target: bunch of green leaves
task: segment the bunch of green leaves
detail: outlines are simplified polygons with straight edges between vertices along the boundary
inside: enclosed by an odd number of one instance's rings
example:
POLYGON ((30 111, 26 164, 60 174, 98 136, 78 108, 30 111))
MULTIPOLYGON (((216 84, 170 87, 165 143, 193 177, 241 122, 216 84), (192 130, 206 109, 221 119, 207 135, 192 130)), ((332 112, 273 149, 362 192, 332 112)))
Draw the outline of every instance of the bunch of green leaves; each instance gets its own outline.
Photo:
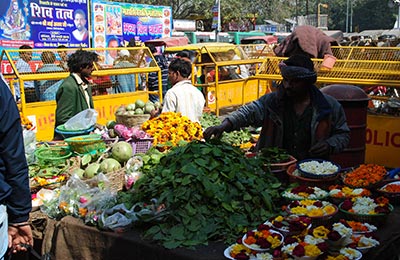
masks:
POLYGON ((252 136, 249 130, 245 128, 246 129, 235 130, 231 132, 224 132, 221 138, 221 141, 225 142, 231 145, 235 145, 238 146, 241 144, 249 142, 251 140, 252 136))
POLYGON ((200 119, 200 123, 203 129, 205 129, 211 126, 221 125, 221 121, 215 114, 209 113, 203 113, 201 118, 200 119))
POLYGON ((166 205, 169 215, 164 222, 153 223, 152 227, 145 232, 144 236, 162 243, 165 248, 188 247, 205 244, 210 240, 225 239, 228 243, 232 242, 241 234, 247 230, 255 227, 276 213, 277 208, 274 203, 280 198, 278 190, 281 184, 273 175, 265 175, 261 167, 262 163, 258 158, 247 158, 241 150, 226 143, 213 139, 208 142, 194 141, 186 145, 173 148, 165 157, 161 158, 160 163, 135 183, 134 188, 136 196, 134 201, 149 201, 153 198, 157 198, 159 203, 166 205))
POLYGON ((262 158, 265 163, 269 164, 278 163, 282 163, 286 162, 290 159, 290 155, 288 154, 286 150, 278 147, 270 147, 268 148, 264 148, 260 149, 259 156, 260 157, 262 158))

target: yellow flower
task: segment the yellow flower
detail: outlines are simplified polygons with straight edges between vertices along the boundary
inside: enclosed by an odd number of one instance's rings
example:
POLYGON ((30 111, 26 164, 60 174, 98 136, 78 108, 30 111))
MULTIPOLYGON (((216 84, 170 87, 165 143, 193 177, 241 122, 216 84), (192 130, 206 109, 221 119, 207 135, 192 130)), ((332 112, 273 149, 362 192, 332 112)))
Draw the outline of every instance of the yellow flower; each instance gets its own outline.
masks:
POLYGON ((309 244, 304 246, 305 251, 305 255, 308 256, 314 257, 318 256, 322 253, 321 250, 315 245, 309 244))
POLYGON ((282 222, 284 220, 283 216, 279 215, 281 216, 277 216, 275 219, 275 221, 282 222))
POLYGON ((319 208, 313 208, 315 209, 311 209, 308 213, 307 215, 311 217, 315 217, 324 216, 324 212, 323 209, 319 208))
POLYGON ((327 239, 327 236, 330 231, 328 230, 330 229, 328 229, 323 226, 320 226, 316 227, 313 231, 313 236, 317 238, 327 239))
POLYGON ((331 205, 328 205, 324 207, 324 211, 328 214, 326 215, 330 215, 336 212, 336 208, 335 207, 331 205))

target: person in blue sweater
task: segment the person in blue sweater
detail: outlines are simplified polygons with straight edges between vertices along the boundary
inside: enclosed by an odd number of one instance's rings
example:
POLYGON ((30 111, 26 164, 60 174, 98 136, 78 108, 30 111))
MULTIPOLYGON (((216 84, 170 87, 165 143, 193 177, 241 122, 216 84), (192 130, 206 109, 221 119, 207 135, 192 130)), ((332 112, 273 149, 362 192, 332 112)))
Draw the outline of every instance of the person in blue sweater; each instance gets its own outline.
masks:
POLYGON ((29 183, 28 167, 25 154, 23 138, 20 115, 15 101, 11 93, 7 84, 1 76, 0 81, 0 178, 0 260, 4 259, 4 256, 8 248, 13 253, 20 251, 27 251, 26 244, 33 246, 33 240, 31 228, 28 221, 31 208, 31 197, 29 183))

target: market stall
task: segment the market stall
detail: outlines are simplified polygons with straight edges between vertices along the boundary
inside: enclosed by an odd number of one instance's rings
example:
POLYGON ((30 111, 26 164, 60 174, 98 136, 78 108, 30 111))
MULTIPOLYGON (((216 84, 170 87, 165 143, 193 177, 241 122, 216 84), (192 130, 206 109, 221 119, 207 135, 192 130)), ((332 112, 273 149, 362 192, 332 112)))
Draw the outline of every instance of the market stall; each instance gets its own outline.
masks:
MULTIPOLYGON (((257 153, 248 151, 249 147, 240 145, 254 137, 242 131, 223 136, 222 141, 201 142, 201 128, 220 123, 218 117, 204 114, 200 124, 194 123, 178 114, 171 112, 128 126, 128 107, 122 106, 117 109, 116 118, 121 111, 125 119, 115 124, 108 124, 107 130, 114 129, 124 141, 110 138, 109 131, 96 135, 74 137, 65 140, 75 153, 68 158, 45 157, 47 168, 40 164, 32 164, 29 170, 38 165, 40 174, 47 175, 61 168, 60 160, 70 163, 59 176, 66 175, 67 179, 56 183, 39 183, 37 198, 44 203, 31 214, 32 225, 42 245, 42 254, 51 253, 57 259, 125 259, 130 256, 145 259, 226 259, 237 239, 251 235, 246 230, 250 228, 266 228, 267 223, 286 215, 309 214, 295 212, 295 205, 312 201, 314 206, 324 208, 302 218, 310 222, 304 227, 311 231, 323 225, 329 227, 335 223, 342 225, 341 219, 361 221, 356 224, 367 228, 368 233, 360 235, 376 242, 363 251, 363 259, 389 258, 398 255, 397 246, 400 242, 396 219, 399 215, 398 203, 400 183, 396 172, 389 172, 381 165, 363 165, 342 171, 339 165, 325 161, 311 159, 298 162, 282 149, 271 148, 257 153), (379 198, 373 204, 373 213, 357 214, 363 218, 353 218, 343 203, 350 203, 350 198, 361 198, 372 202, 372 198, 379 198), (302 164, 324 164, 326 169, 304 168, 302 164), (140 142, 150 140, 151 145, 140 151, 136 150, 140 142), (390 193, 381 187, 395 183, 394 193, 390 193), (364 225, 368 221, 377 226, 364 225), (49 167, 49 162, 58 162, 49 167), (56 192, 50 188, 60 188, 56 192), (112 159, 119 163, 110 163, 112 159), (366 171, 369 177, 363 177, 366 171), (375 212, 375 206, 381 209, 375 212)), ((283 237, 275 248, 282 254, 289 255, 282 246, 284 236, 287 244, 290 232, 277 231, 277 226, 266 229, 283 237)), ((358 242, 342 240, 361 248, 358 242)), ((247 243, 259 243, 254 241, 243 239, 247 243)), ((324 255, 339 251, 324 251, 324 255)), ((334 240, 327 236, 326 241, 334 240)), ((330 249, 335 249, 327 242, 330 249)))

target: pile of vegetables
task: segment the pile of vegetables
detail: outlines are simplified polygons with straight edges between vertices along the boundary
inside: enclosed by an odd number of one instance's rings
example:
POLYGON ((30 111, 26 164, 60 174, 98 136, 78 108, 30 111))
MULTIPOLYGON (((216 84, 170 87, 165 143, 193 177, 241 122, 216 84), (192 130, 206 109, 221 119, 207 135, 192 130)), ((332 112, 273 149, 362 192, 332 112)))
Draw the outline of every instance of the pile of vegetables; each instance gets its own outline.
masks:
POLYGON ((199 123, 190 121, 190 119, 184 116, 179 113, 171 112, 167 112, 161 114, 157 117, 150 119, 143 123, 142 128, 145 132, 154 138, 153 145, 155 146, 158 144, 164 144, 168 146, 176 146, 181 141, 187 141, 198 140, 202 138, 202 129, 199 123))
POLYGON ((145 231, 144 236, 161 243, 167 248, 188 247, 205 244, 211 240, 223 239, 232 242, 239 235, 249 229, 255 228, 258 224, 276 213, 275 201, 280 198, 278 189, 281 185, 275 177, 264 173, 261 167, 262 163, 258 158, 246 158, 240 149, 217 140, 210 140, 209 142, 193 141, 184 146, 173 147, 154 167, 146 172, 134 185, 135 196, 134 200, 148 202, 155 197, 160 204, 164 204, 169 213, 165 221, 153 223, 152 227, 145 231))

